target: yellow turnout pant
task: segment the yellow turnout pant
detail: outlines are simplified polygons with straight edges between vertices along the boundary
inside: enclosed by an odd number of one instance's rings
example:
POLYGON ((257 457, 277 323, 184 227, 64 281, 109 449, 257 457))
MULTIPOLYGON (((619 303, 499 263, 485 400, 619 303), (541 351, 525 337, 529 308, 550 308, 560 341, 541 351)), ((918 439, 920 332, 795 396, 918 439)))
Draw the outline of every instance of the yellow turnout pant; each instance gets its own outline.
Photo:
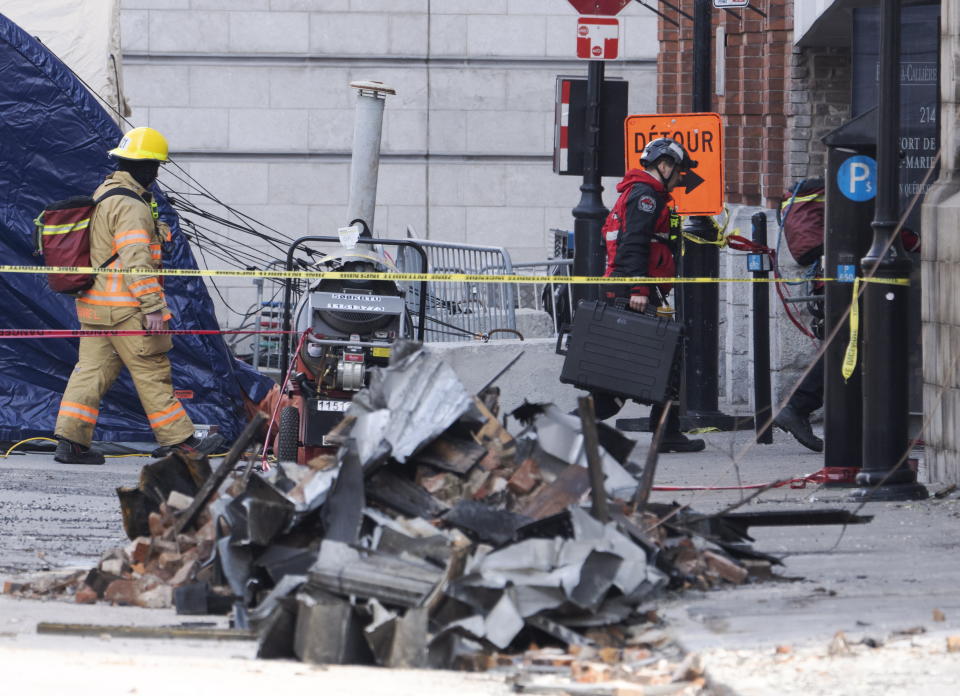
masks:
MULTIPOLYGON (((124 365, 129 370, 142 405, 159 445, 170 445, 180 443, 194 434, 194 426, 179 400, 174 397, 170 363, 166 353, 172 348, 171 336, 89 336, 80 338, 79 360, 71 375, 61 402, 54 434, 89 447, 99 413, 99 407, 103 396, 115 380, 124 365)), ((108 327, 80 324, 83 330, 142 330, 142 315, 138 313, 114 326, 108 327)))

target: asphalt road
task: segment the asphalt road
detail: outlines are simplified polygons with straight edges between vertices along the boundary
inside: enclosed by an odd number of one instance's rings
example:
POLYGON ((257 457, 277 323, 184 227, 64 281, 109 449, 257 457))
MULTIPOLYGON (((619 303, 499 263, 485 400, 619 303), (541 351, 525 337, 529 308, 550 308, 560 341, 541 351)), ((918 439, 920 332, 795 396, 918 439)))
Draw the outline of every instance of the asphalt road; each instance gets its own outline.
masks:
POLYGON ((0 576, 18 574, 67 566, 91 566, 101 553, 126 541, 115 488, 122 485, 135 485, 141 465, 149 460, 142 457, 109 458, 104 466, 81 466, 64 465, 53 461, 52 453, 19 455, 15 452, 5 459, 0 459, 0 576))
MULTIPOLYGON (((960 557, 956 533, 960 519, 960 499, 955 492, 943 498, 911 503, 869 503, 859 512, 874 515, 872 523, 841 528, 806 526, 752 529, 755 548, 784 557, 779 580, 704 593, 691 591, 659 601, 657 607, 679 644, 702 655, 719 694, 868 694, 952 694, 960 680, 960 658, 946 652, 946 636, 960 634, 960 557), (827 646, 839 630, 854 644, 848 655, 831 655, 827 646), (868 673, 863 690, 846 682, 848 674, 868 673)), ((145 458, 110 459, 105 466, 81 468, 54 463, 51 455, 12 455, 0 463, 0 579, 50 568, 94 566, 101 553, 125 542, 115 487, 134 484, 145 458)), ((823 460, 778 431, 771 446, 750 445, 751 433, 707 433, 704 453, 661 456, 656 481, 661 486, 732 486, 781 480, 817 471, 823 460)), ((54 604, 0 597, 0 667, 28 659, 15 646, 58 651, 71 663, 73 651, 104 648, 91 642, 40 641, 30 628, 54 604)), ((803 510, 825 507, 858 508, 845 500, 844 490, 777 488, 746 504, 744 510, 803 510)), ((718 511, 742 499, 749 491, 733 490, 656 491, 653 501, 681 501, 702 512, 718 511)), ((80 612, 78 621, 97 622, 116 611, 117 623, 175 622, 182 617, 136 609, 66 605, 57 614, 80 612)), ((144 643, 126 645, 115 643, 144 674, 163 674, 165 661, 144 662, 144 655, 160 653, 144 643)), ((346 670, 343 689, 363 688, 369 693, 391 693, 389 681, 346 670)), ((499 693, 506 687, 495 681, 462 685, 464 693, 499 693)), ((235 646, 214 649, 213 659, 234 659, 248 656, 235 646)), ((292 663, 289 674, 314 675, 314 671, 292 663)), ((54 680, 50 693, 71 682, 54 680)), ((109 657, 95 662, 109 672, 109 657)), ((211 667, 204 678, 215 679, 218 669, 211 667)), ((445 688, 460 690, 454 678, 445 688)), ((930 484, 931 493, 945 488, 930 484)))

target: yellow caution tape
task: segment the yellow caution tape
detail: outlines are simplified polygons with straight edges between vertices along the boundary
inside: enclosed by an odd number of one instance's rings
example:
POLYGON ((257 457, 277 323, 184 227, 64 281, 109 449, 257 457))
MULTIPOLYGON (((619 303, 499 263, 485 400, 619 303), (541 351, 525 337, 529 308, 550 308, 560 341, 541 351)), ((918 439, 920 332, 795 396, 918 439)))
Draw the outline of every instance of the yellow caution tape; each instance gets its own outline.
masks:
POLYGON ((711 426, 707 427, 698 428, 687 431, 687 435, 693 435, 706 434, 716 432, 721 432, 718 427, 711 426))
POLYGON ((861 278, 857 277, 854 281, 853 286, 853 296, 850 313, 849 342, 844 357, 842 365, 842 374, 845 381, 851 377, 855 369, 858 357, 859 310, 859 302, 858 295, 861 278))
MULTIPOLYGON (((683 231, 683 238, 688 241, 702 245, 714 245, 723 248, 727 245, 728 241, 726 236, 721 236, 716 240, 711 241, 695 235, 683 231)), ((736 233, 737 229, 733 232, 736 233)))
MULTIPOLYGON (((310 280, 331 279, 354 280, 385 280, 399 282, 448 282, 538 284, 662 284, 666 279, 659 277, 550 276, 538 276, 503 274, 428 273, 315 271, 244 270, 234 269, 221 270, 199 269, 126 269, 85 267, 11 266, 1 265, 0 273, 41 274, 94 274, 105 273, 142 276, 221 277, 292 279, 310 280)), ((695 277, 691 278, 670 278, 669 282, 675 284, 702 283, 796 283, 809 281, 809 278, 729 278, 695 277)), ((898 285, 909 285, 909 279, 863 279, 864 281, 898 285)), ((817 280, 825 282, 834 282, 838 279, 826 277, 817 280)))
MULTIPOLYGON (((686 232, 682 232, 682 236, 683 240, 687 240, 700 245, 713 245, 724 249, 729 243, 728 237, 734 235, 741 235, 740 228, 735 228, 728 235, 727 231, 732 219, 729 208, 725 206, 723 213, 724 216, 722 224, 718 223, 715 219, 710 218, 710 222, 716 233, 717 239, 712 241, 686 232)), ((682 254, 685 254, 685 248, 682 248, 682 254)))

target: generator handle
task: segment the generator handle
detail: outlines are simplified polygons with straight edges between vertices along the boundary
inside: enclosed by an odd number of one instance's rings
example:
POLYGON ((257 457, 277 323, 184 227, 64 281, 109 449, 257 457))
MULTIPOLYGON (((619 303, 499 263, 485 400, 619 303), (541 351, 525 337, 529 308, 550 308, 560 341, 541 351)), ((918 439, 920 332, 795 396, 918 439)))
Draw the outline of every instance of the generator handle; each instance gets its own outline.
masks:
POLYGON ((390 344, 382 342, 364 341, 354 341, 334 339, 326 339, 316 338, 312 336, 307 336, 307 343, 319 345, 332 346, 353 347, 390 348, 390 344))
MULTIPOLYGON (((285 277, 284 284, 283 317, 281 343, 282 347, 280 368, 281 380, 285 382, 290 363, 291 337, 291 302, 293 279, 285 277)), ((420 255, 423 273, 429 273, 427 253, 415 240, 401 240, 361 237, 357 240, 358 244, 410 247, 420 255)), ((287 272, 293 270, 293 259, 295 251, 306 242, 321 242, 341 244, 339 236, 311 236, 303 236, 293 241, 288 249, 284 268, 287 272)), ((419 318, 417 330, 417 340, 423 342, 425 333, 427 288, 427 282, 421 279, 419 298, 419 318)))

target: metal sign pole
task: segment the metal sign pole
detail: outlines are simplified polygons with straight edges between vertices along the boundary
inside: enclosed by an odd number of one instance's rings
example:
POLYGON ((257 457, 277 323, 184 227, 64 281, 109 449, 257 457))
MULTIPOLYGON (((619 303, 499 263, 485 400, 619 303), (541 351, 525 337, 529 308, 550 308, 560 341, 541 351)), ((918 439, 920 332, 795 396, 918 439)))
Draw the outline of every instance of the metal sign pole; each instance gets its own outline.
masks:
MULTIPOLYGON (((680 284, 678 292, 678 307, 687 335, 684 366, 684 383, 682 391, 682 420, 688 427, 714 427, 724 430, 753 427, 747 419, 738 419, 718 411, 719 289, 717 284, 709 283, 680 284)), ((711 0, 695 0, 694 15, 693 110, 700 113, 711 111, 711 0)), ((719 252, 716 246, 686 242, 680 265, 680 276, 685 277, 717 277, 719 273, 719 252)), ((709 241, 716 241, 717 233, 711 220, 703 216, 692 216, 685 222, 684 233, 709 241)))
MULTIPOLYGON (((602 276, 604 271, 605 253, 600 231, 608 212, 603 203, 600 170, 600 139, 601 131, 600 110, 604 72, 604 61, 596 60, 589 62, 587 83, 586 132, 584 142, 584 165, 583 182, 580 188, 582 194, 579 204, 573 209, 575 254, 573 263, 574 275, 587 276, 602 276)), ((597 300, 600 294, 596 285, 574 285, 574 307, 582 300, 588 301, 597 300)))

